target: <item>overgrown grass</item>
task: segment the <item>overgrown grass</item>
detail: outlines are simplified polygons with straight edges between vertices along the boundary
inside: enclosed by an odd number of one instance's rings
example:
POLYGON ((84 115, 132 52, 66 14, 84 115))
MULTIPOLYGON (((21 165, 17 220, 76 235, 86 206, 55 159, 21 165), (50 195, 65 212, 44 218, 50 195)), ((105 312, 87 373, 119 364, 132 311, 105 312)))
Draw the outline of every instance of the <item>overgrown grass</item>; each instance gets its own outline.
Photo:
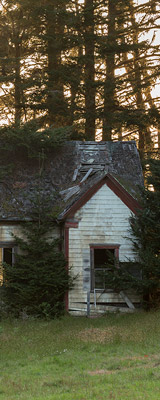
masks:
POLYGON ((29 320, 24 321, 10 320, 0 321, 0 366, 1 370, 0 387, 0 400, 73 400, 104 400, 108 399, 123 400, 159 400, 160 396, 160 312, 148 313, 141 312, 133 315, 109 315, 95 319, 65 317, 60 320, 47 321, 29 320))

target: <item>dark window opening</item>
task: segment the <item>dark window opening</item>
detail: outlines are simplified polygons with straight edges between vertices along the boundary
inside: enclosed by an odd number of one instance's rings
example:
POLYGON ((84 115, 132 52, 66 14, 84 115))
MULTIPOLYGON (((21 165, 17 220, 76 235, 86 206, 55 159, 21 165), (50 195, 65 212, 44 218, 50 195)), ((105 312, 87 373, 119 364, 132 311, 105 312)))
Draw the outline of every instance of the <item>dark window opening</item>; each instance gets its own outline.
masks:
POLYGON ((101 248, 92 248, 91 246, 91 290, 99 289, 102 290, 107 290, 107 273, 112 270, 114 266, 116 267, 118 255, 118 247, 111 246, 113 247, 111 248, 108 246, 101 248))
POLYGON ((10 248, 4 248, 3 251, 3 262, 8 263, 6 264, 12 265, 12 250, 14 249, 10 248))
POLYGON ((94 262, 95 268, 98 268, 102 266, 108 267, 111 263, 112 266, 114 263, 114 249, 94 249, 94 262))
POLYGON ((3 272, 3 263, 6 263, 10 265, 13 265, 14 261, 14 252, 15 248, 13 247, 0 247, 0 285, 1 287, 4 283, 3 272))

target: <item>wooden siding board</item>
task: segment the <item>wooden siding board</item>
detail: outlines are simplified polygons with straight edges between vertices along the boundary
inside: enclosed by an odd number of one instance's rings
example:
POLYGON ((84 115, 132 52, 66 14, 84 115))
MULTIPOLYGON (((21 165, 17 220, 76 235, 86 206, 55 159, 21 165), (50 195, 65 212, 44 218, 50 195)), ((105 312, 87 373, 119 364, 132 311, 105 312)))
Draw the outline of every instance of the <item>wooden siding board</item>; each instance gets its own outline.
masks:
MULTIPOLYGON (((0 225, 0 240, 1 242, 12 241, 14 240, 12 234, 22 237, 23 237, 21 229, 21 226, 16 224, 17 225, 12 224, 14 225, 0 225)), ((50 236, 53 240, 53 238, 58 238, 59 236, 59 226, 57 229, 56 227, 50 236)))
MULTIPOLYGON (((113 244, 117 243, 120 245, 119 254, 120 261, 125 261, 129 258, 135 259, 131 247, 129 228, 129 218, 131 214, 130 210, 120 199, 107 185, 103 185, 93 196, 92 198, 75 213, 75 219, 79 220, 78 229, 70 228, 69 233, 69 261, 75 276, 78 272, 78 280, 74 290, 71 291, 69 295, 69 308, 73 308, 76 309, 75 304, 77 304, 77 308, 82 311, 85 308, 80 306, 79 302, 87 302, 87 290, 89 290, 90 272, 90 243, 96 243, 113 244)), ((101 296, 102 303, 122 303, 123 301, 121 297, 114 293, 106 293, 101 296)), ((140 298, 132 294, 131 299, 133 302, 138 300, 140 298)), ((91 302, 94 302, 94 294, 91 292, 91 302)), ((98 307, 99 311, 103 311, 105 306, 103 308, 100 304, 98 307)))
POLYGON ((3 242, 10 241, 14 242, 13 241, 12 233, 16 235, 19 235, 20 233, 20 226, 16 225, 11 225, 9 226, 5 225, 1 225, 0 228, 0 241, 3 242))
MULTIPOLYGON (((130 313, 134 311, 129 309, 130 308, 122 307, 116 307, 108 306, 110 307, 106 307, 105 310, 100 310, 96 311, 91 308, 90 313, 91 316, 96 316, 100 314, 102 315, 106 313, 107 311, 112 312, 119 312, 130 313)), ((87 314, 87 310, 83 311, 80 309, 71 309, 70 312, 71 315, 74 316, 86 316, 87 314)))
MULTIPOLYGON (((109 303, 107 302, 114 303, 124 303, 124 301, 120 295, 114 292, 113 293, 109 292, 107 294, 107 292, 102 294, 98 293, 96 295, 96 300, 97 304, 100 303, 109 303)), ((80 302, 84 302, 87 303, 87 291, 84 291, 82 285, 81 288, 78 287, 75 295, 74 291, 72 291, 70 293, 70 303, 80 302)), ((139 302, 140 298, 137 294, 133 293, 130 293, 126 292, 127 296, 134 302, 136 303, 139 302)), ((94 300, 94 293, 90 293, 90 300, 93 304, 94 300)))

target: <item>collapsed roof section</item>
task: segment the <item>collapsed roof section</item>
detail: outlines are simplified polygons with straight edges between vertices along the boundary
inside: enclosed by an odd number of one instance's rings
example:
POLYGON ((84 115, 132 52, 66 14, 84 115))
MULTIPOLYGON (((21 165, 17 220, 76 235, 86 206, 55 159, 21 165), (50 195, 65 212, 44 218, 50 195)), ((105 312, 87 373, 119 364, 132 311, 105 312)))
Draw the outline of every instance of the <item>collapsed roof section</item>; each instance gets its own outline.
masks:
MULTIPOLYGON (((27 217, 33 198, 38 187, 45 196, 51 195, 53 202, 53 207, 58 204, 61 210, 60 219, 64 216, 67 210, 86 192, 93 186, 104 178, 108 174, 114 178, 133 198, 136 198, 139 191, 139 187, 143 185, 143 175, 139 156, 135 142, 90 142, 70 141, 50 153, 46 158, 40 157, 39 160, 25 159, 20 155, 15 159, 14 154, 10 159, 10 163, 13 163, 13 167, 9 174, 0 178, 0 216, 1 220, 19 220, 27 217)), ((0 170, 4 168, 7 161, 0 164, 0 170)))

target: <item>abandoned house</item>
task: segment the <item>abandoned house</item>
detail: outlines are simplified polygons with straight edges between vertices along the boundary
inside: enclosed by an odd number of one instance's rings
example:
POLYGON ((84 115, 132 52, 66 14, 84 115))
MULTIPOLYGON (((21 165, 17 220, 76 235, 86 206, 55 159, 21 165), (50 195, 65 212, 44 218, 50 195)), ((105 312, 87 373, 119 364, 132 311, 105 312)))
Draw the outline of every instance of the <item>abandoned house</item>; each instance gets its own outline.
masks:
MULTIPOLYGON (((90 142, 70 141, 50 152, 41 165, 43 172, 41 176, 44 192, 53 196, 53 204, 58 193, 58 204, 60 208, 55 235, 63 237, 64 241, 64 249, 69 267, 72 267, 72 272, 76 277, 74 288, 67 294, 66 307, 72 315, 81 315, 103 313, 109 310, 130 310, 137 306, 140 300, 135 293, 114 293, 113 290, 107 288, 107 283, 105 279, 105 270, 110 255, 115 259, 124 262, 135 257, 132 250, 132 244, 130 239, 129 220, 131 213, 135 213, 139 206, 137 199, 139 187, 143 185, 143 178, 139 155, 134 141, 122 142, 90 142)), ((30 199, 39 179, 39 161, 35 159, 25 159, 21 154, 15 159, 13 154, 9 162, 15 166, 8 175, 0 179, 0 260, 14 265, 14 258, 15 246, 11 232, 15 233, 20 232, 20 223, 23 214, 27 218, 27 210, 30 206, 30 199)), ((8 161, 3 159, 0 163, 2 169, 8 161)), ((2 285, 3 277, 1 272, 0 278, 2 285)))

